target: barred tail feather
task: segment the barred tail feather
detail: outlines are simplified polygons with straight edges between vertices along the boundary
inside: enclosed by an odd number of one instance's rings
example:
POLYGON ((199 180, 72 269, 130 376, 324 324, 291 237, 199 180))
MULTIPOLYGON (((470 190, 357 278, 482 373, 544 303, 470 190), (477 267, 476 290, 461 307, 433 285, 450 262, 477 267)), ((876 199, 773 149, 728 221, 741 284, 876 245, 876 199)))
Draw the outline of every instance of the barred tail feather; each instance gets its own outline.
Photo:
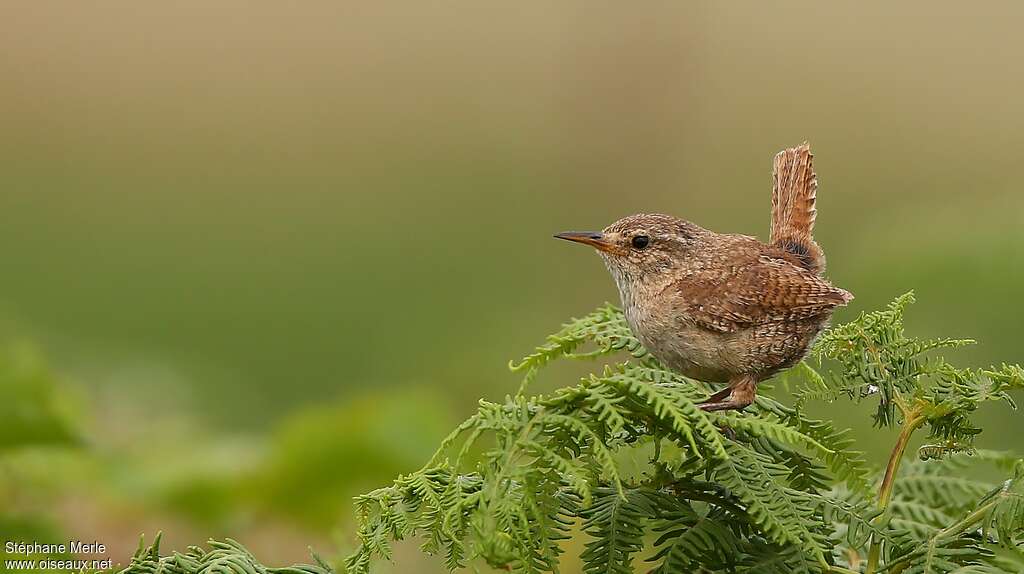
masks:
POLYGON ((825 263, 824 253, 813 239, 813 228, 816 216, 815 202, 817 187, 816 175, 813 170, 813 156, 806 142, 799 146, 779 152, 774 158, 773 171, 772 218, 771 229, 771 244, 797 256, 806 268, 818 274, 824 273, 825 263))

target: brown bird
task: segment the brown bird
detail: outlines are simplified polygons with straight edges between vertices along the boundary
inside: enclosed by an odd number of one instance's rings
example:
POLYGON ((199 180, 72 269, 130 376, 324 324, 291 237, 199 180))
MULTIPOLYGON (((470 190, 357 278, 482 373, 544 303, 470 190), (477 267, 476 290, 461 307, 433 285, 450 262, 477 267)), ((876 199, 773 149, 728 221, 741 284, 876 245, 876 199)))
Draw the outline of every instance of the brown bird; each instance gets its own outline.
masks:
POLYGON ((808 144, 778 153, 774 158, 771 236, 769 245, 749 236, 716 233, 675 217, 659 214, 641 214, 625 217, 599 232, 566 232, 554 237, 595 246, 617 284, 628 323, 642 344, 662 363, 685 376, 707 382, 729 383, 726 388, 712 395, 701 407, 706 410, 743 409, 754 401, 757 383, 799 362, 816 336, 822 331, 835 308, 851 301, 854 296, 821 278, 826 264, 823 252, 812 237, 817 183, 808 144))

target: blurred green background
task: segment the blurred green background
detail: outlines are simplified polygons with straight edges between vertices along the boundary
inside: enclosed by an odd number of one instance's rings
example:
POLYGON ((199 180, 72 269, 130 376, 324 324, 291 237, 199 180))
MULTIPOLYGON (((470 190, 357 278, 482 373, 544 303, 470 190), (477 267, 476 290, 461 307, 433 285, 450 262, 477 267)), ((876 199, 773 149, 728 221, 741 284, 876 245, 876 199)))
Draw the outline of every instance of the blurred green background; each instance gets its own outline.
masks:
MULTIPOLYGON (((981 344, 956 353, 962 363, 1020 362, 1024 265, 1024 75, 1019 74, 1024 6, 1006 1, 979 8, 940 3, 564 3, 136 2, 76 3, 37 1, 0 6, 0 327, 5 395, 22 391, 36 407, 0 420, 2 434, 26 433, 33 445, 0 446, 0 539, 99 539, 117 562, 127 559, 140 533, 164 529, 168 549, 223 535, 238 538, 271 564, 305 559, 309 544, 329 555, 349 543, 350 496, 419 466, 448 429, 470 413, 479 397, 501 397, 518 383, 505 367, 565 320, 618 296, 597 257, 549 237, 565 229, 598 228, 634 211, 668 212, 720 231, 767 235, 771 155, 807 139, 813 144, 820 184, 817 237, 829 255, 829 277, 858 297, 836 320, 878 307, 913 287, 919 296, 908 320, 915 335, 974 336, 981 344)), ((825 407, 820 413, 856 430, 874 460, 883 458, 891 437, 869 428, 866 409, 825 407)), ((1024 419, 1004 409, 992 409, 980 444, 998 449, 1017 447, 1024 419)), ((415 557, 415 545, 400 548, 399 563, 406 572, 435 572, 437 564, 415 557)), ((572 383, 568 370, 548 386, 572 383)))

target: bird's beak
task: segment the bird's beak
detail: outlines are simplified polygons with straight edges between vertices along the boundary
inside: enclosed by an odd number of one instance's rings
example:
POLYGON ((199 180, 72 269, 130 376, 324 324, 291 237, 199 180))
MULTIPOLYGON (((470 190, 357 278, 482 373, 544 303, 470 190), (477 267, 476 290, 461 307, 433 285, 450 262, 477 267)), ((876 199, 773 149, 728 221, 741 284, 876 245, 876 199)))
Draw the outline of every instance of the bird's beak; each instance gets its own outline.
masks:
POLYGON ((581 243, 589 245, 599 250, 608 252, 612 250, 614 244, 608 240, 606 236, 600 232, 565 232, 554 235, 555 238, 581 243))

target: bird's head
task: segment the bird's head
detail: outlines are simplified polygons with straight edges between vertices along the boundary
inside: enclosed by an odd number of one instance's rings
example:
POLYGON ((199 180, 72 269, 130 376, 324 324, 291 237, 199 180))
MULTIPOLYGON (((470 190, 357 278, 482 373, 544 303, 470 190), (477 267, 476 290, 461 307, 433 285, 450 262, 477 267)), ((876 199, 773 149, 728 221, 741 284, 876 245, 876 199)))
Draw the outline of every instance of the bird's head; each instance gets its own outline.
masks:
POLYGON ((598 232, 564 232, 554 237, 592 246, 596 249, 621 287, 626 283, 647 279, 651 274, 668 272, 683 263, 700 243, 706 231, 691 223, 668 215, 658 214, 636 214, 619 220, 598 232))

